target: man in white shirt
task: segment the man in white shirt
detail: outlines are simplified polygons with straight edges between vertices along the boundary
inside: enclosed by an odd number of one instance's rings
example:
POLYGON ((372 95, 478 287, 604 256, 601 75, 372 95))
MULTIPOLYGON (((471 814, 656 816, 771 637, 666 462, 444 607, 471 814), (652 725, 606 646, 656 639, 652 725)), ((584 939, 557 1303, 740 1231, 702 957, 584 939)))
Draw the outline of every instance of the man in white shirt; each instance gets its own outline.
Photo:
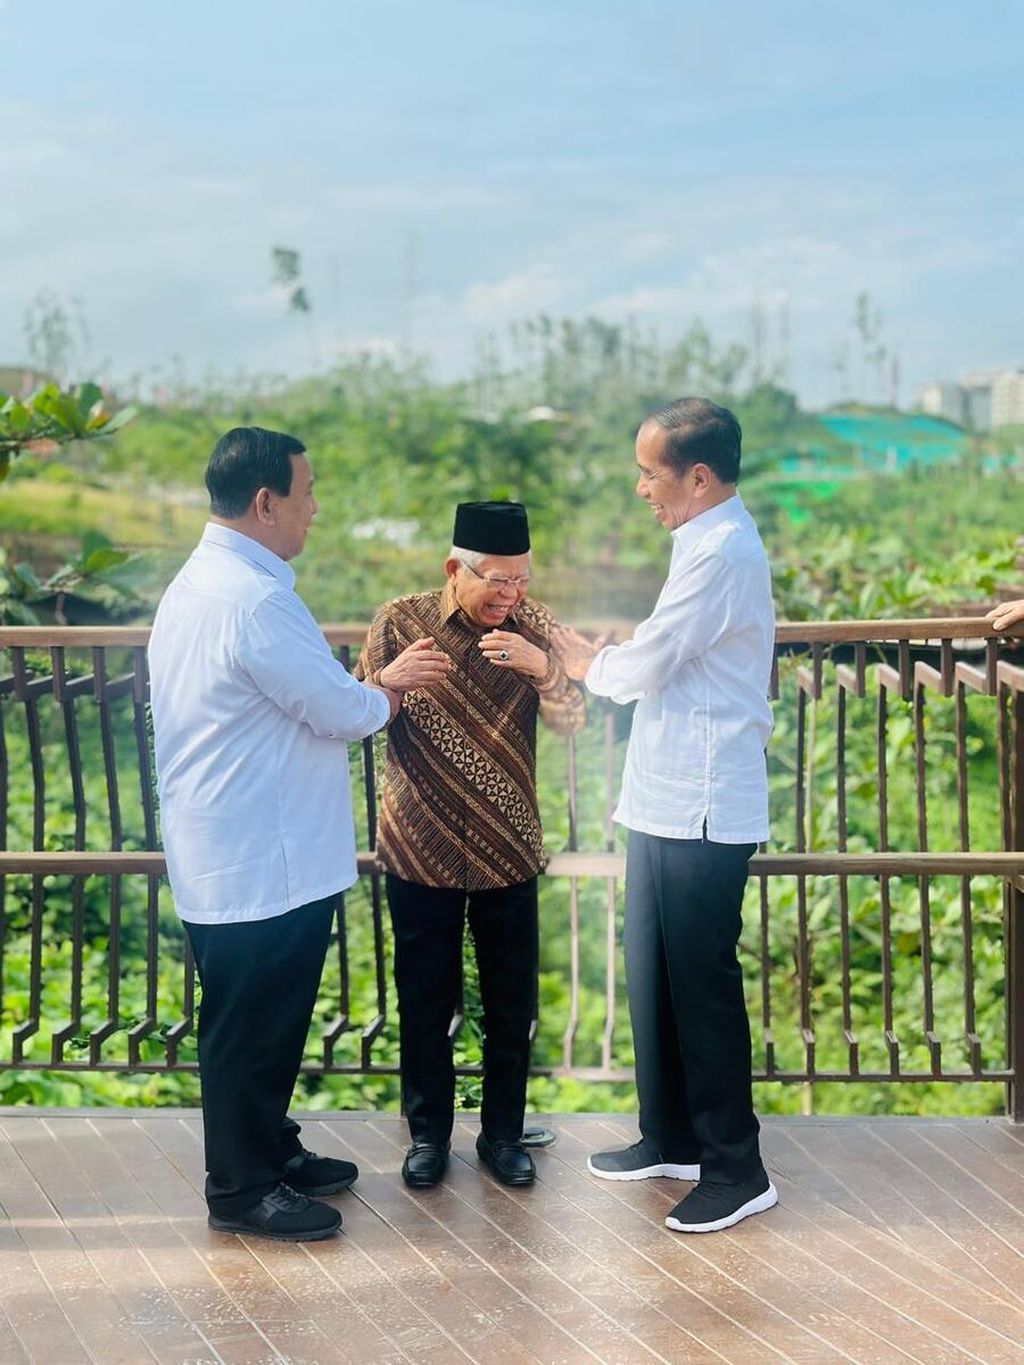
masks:
MULTIPOLYGON (((778 1196, 762 1165, 752 1101, 750 1035, 736 950, 749 858, 769 832, 765 750, 772 726, 768 697, 775 636, 769 565, 755 525, 737 493, 742 433, 733 413, 701 398, 685 398, 649 417, 636 440, 637 492, 673 539, 669 574, 653 611, 626 643, 599 649, 584 676, 589 691, 622 704, 636 702, 616 820, 628 828, 624 943, 628 992, 634 1039, 641 1139, 626 1149, 595 1154, 587 1163, 593 1175, 616 1181, 666 1176, 698 1183, 665 1220, 674 1231, 716 1231, 775 1205, 778 1196)), ((586 656, 581 636, 571 642, 586 656)))
POLYGON ((357 879, 346 744, 377 731, 396 714, 403 690, 440 681, 448 665, 426 640, 416 641, 371 685, 358 682, 335 658, 295 588, 289 561, 301 552, 316 509, 311 464, 296 438, 258 428, 235 428, 218 441, 205 472, 212 513, 199 544, 167 590, 156 614, 149 647, 152 711, 163 838, 172 893, 192 947, 202 987, 198 1032, 210 1226, 290 1240, 318 1240, 334 1233, 342 1220, 337 1210, 313 1197, 347 1188, 359 1174, 352 1163, 309 1153, 299 1141, 299 1126, 287 1117, 340 894, 357 879))

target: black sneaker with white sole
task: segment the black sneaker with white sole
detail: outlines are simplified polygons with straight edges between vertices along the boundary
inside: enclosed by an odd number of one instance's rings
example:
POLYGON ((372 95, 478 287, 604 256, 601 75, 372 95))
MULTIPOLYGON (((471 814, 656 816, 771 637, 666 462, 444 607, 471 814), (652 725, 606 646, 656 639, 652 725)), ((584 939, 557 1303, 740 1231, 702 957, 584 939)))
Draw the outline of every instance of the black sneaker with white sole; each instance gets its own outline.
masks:
POLYGON ((656 1147, 646 1139, 642 1138, 627 1148, 598 1153, 588 1157, 587 1166, 590 1173, 602 1179, 621 1181, 638 1180, 660 1176, 694 1182, 700 1180, 700 1167, 698 1163, 673 1162, 664 1160, 656 1147))
POLYGON ((733 1226, 749 1216, 766 1211, 778 1203, 777 1190, 766 1174, 762 1173, 749 1181, 738 1184, 721 1183, 710 1180, 700 1182, 671 1212, 665 1220, 666 1226, 674 1231, 690 1233, 714 1232, 733 1226))

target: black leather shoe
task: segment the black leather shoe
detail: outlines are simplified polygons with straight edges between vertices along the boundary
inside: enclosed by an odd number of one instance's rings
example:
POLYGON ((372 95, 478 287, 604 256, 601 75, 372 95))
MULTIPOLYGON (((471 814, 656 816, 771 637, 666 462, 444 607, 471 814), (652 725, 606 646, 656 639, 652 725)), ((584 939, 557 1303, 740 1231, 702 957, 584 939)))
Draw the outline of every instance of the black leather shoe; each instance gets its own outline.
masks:
POLYGON ((442 1178, 448 1165, 449 1144, 442 1144, 414 1141, 407 1151, 402 1167, 402 1177, 406 1184, 413 1188, 426 1188, 436 1185, 442 1178))
POLYGON ((333 1194, 349 1188, 359 1176, 356 1164, 340 1159, 320 1156, 303 1148, 298 1154, 284 1163, 285 1180, 290 1187, 307 1196, 321 1196, 333 1194))
POLYGON ((519 1142, 500 1140, 490 1141, 480 1132, 476 1142, 477 1153, 482 1161, 488 1166, 499 1181, 508 1186, 525 1186, 534 1183, 536 1172, 532 1158, 519 1142))
POLYGON ((265 1195, 256 1205, 233 1217, 218 1217, 211 1213, 208 1218, 209 1226, 217 1230, 263 1236, 276 1240, 289 1241, 310 1241, 321 1240, 333 1235, 341 1225, 342 1219, 340 1213, 329 1205, 313 1200, 282 1183, 265 1195))

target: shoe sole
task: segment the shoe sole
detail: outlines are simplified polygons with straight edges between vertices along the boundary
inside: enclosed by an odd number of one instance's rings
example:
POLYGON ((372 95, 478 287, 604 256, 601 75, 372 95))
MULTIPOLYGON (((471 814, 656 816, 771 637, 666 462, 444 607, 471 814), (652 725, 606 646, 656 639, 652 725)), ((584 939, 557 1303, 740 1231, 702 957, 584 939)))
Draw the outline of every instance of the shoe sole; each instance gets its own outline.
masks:
POLYGON ((765 1192, 746 1203, 732 1213, 722 1218, 699 1224, 686 1224, 671 1216, 665 1219, 666 1226, 673 1231, 689 1233, 702 1233, 718 1231, 732 1226, 750 1216, 766 1211, 778 1204, 778 1194, 774 1185, 769 1181, 769 1187, 765 1192))
POLYGON ((282 1233, 259 1229, 250 1226, 214 1218, 211 1214, 208 1218, 208 1225, 214 1230, 242 1235, 257 1236, 272 1240, 292 1242, 301 1241, 319 1241, 335 1235, 341 1228, 341 1221, 329 1228, 291 1233, 282 1233))
POLYGON ((631 1181, 657 1177, 664 1177, 696 1183, 700 1178, 700 1166, 669 1163, 662 1163, 629 1171, 612 1171, 599 1168, 594 1165, 591 1157, 587 1159, 587 1169, 593 1175, 602 1179, 617 1181, 631 1181))
POLYGON ((407 1187, 414 1189, 423 1189, 432 1188, 440 1184, 444 1177, 444 1172, 434 1179, 416 1178, 410 1178, 403 1171, 402 1178, 407 1187))
POLYGON ((341 1192, 350 1188, 358 1178, 358 1174, 351 1178, 318 1186, 309 1186, 292 1183, 291 1188, 308 1197, 320 1197, 341 1192))
POLYGON ((536 1170, 523 1177, 508 1178, 500 1174, 486 1157, 478 1151, 477 1155, 482 1165, 488 1169, 495 1180, 505 1186, 512 1188, 519 1188, 534 1185, 536 1178, 536 1170))

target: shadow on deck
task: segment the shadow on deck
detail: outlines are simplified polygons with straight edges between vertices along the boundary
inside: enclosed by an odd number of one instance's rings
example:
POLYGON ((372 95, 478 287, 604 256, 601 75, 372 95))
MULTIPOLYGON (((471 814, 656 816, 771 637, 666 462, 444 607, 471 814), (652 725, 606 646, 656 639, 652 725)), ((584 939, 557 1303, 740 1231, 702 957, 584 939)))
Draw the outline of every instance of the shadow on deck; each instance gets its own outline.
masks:
POLYGON ((1003 1120, 773 1119, 764 1124, 764 1152, 782 1201, 779 1207, 726 1233, 686 1238, 664 1229, 663 1217, 688 1186, 666 1180, 618 1184, 595 1181, 584 1169, 587 1152, 636 1136, 628 1119, 572 1117, 554 1119, 558 1143, 537 1155, 539 1183, 528 1191, 507 1191, 477 1168, 472 1123, 457 1126, 449 1178, 437 1190, 409 1193, 399 1178, 406 1128, 395 1115, 333 1114, 308 1117, 303 1132, 308 1147, 358 1160, 361 1178, 338 1202, 345 1219, 341 1237, 301 1247, 215 1233, 205 1223, 200 1117, 193 1111, 38 1111, 0 1110, 0 1361, 62 1362, 288 1362, 293 1365, 428 1363, 683 1362, 1019 1362, 1024 1352, 1024 1131, 1003 1120))

